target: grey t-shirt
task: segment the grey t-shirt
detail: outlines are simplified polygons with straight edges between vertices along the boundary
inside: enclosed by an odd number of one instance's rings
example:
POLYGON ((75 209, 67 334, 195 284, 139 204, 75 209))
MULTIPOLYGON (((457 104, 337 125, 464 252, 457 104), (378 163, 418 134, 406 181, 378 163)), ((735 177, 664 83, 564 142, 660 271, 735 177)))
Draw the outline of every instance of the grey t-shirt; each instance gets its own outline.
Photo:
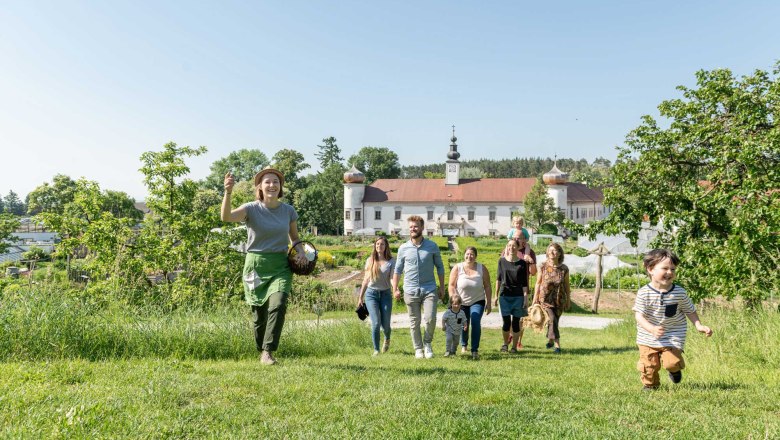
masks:
MULTIPOLYGON (((387 290, 391 289, 391 282, 390 282, 395 266, 395 260, 396 259, 392 258, 381 266, 379 275, 376 280, 370 280, 367 287, 376 290, 387 290)), ((368 257, 365 266, 367 270, 371 257, 368 257)))
POLYGON ((287 252, 289 240, 289 224, 293 221, 297 221, 298 217, 297 213, 291 205, 281 203, 277 208, 271 209, 267 208, 259 200, 242 205, 246 210, 247 240, 247 252, 287 252))

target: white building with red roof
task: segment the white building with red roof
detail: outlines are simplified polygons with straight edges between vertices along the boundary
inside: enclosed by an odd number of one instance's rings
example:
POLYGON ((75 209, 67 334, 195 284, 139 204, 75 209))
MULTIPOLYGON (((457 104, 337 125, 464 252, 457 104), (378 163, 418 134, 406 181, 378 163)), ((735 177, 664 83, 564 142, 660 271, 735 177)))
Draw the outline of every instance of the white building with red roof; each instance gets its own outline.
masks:
MULTIPOLYGON (((459 156, 454 132, 445 166, 445 179, 379 179, 369 185, 365 184, 365 175, 354 167, 344 174, 344 235, 351 235, 357 232, 384 232, 388 234, 408 235, 407 217, 415 215, 424 218, 424 235, 467 236, 504 236, 511 227, 512 213, 524 213, 523 202, 536 182, 537 178, 505 178, 461 179, 459 156)), ((578 183, 568 182, 568 175, 555 166, 542 177, 548 188, 548 193, 558 208, 563 210, 566 217, 581 224, 601 218, 606 214, 601 190, 578 183)))

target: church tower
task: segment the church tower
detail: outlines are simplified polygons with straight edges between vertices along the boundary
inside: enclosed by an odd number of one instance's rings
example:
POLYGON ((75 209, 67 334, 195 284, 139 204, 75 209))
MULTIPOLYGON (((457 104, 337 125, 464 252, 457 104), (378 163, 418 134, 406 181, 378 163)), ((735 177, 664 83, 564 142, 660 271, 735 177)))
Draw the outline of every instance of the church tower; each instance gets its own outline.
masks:
POLYGON ((457 145, 456 143, 457 139, 455 135, 455 125, 452 126, 453 133, 451 139, 450 150, 447 155, 448 159, 446 162, 446 166, 445 175, 446 175, 445 182, 446 185, 459 185, 460 163, 458 160, 460 154, 457 150, 457 145))

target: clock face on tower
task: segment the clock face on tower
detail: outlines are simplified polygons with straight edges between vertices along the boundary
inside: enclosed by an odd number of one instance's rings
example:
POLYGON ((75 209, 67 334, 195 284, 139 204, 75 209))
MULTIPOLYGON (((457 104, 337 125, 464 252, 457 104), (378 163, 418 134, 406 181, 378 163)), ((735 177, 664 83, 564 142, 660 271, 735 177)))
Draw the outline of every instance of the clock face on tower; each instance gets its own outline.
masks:
POLYGON ((456 165, 452 164, 450 164, 449 167, 449 171, 451 172, 455 172, 456 170, 456 165))

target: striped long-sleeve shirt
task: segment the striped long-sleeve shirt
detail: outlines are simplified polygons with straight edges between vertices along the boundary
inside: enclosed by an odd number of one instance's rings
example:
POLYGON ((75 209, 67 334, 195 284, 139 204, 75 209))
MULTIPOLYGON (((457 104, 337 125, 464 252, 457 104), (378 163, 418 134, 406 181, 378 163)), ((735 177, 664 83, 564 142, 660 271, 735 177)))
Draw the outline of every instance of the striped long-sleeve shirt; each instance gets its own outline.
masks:
POLYGON ((660 338, 656 338, 649 332, 637 324, 637 344, 652 347, 674 347, 683 350, 687 331, 686 315, 695 312, 695 307, 684 288, 674 283, 668 292, 660 292, 647 284, 638 290, 633 310, 642 314, 651 325, 664 327, 664 333, 660 338))

